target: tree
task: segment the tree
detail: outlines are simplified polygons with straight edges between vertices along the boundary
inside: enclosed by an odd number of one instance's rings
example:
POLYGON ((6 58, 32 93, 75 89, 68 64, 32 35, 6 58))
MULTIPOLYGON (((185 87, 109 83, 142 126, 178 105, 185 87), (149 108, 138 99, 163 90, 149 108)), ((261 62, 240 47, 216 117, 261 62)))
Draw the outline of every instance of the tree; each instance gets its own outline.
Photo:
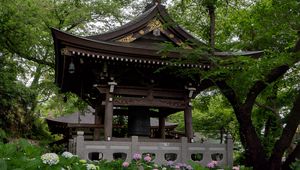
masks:
MULTIPOLYGON (((91 33, 85 30, 91 30, 98 33, 112 26, 112 23, 119 24, 129 16, 125 16, 121 10, 131 2, 130 0, 114 1, 82 1, 78 0, 66 1, 47 1, 32 0, 16 1, 0 0, 0 45, 1 63, 1 71, 5 76, 1 77, 0 85, 1 91, 1 104, 0 111, 4 118, 15 118, 11 124, 19 127, 19 124, 26 125, 32 125, 27 120, 37 120, 41 111, 49 111, 47 101, 59 98, 60 100, 55 102, 61 103, 62 107, 69 108, 64 110, 61 114, 73 111, 75 106, 69 102, 80 102, 78 98, 72 96, 68 103, 64 104, 64 97, 55 97, 62 96, 59 92, 58 88, 54 85, 54 54, 52 38, 50 28, 53 27, 82 35, 91 33), (92 22, 103 23, 104 27, 101 27, 91 24, 92 22), (70 105, 72 105, 73 109, 70 109, 70 105)), ((1 127, 9 131, 9 126, 1 124, 1 127)), ((24 131, 30 132, 30 128, 24 128, 24 131)), ((23 134, 20 128, 20 134, 23 134)), ((8 123, 12 121, 4 121, 8 123)))
POLYGON ((21 134, 27 135, 31 135, 27 131, 32 129, 33 124, 32 123, 32 118, 30 111, 31 104, 34 99, 34 92, 21 83, 16 81, 16 78, 20 70, 15 66, 15 62, 9 60, 7 54, 2 53, 0 59, 0 109, 1 107, 0 116, 0 128, 6 131, 10 130, 11 134, 18 136, 21 134))
MULTIPOLYGON (((268 87, 272 86, 272 83, 278 81, 291 67, 295 67, 295 63, 299 61, 299 49, 296 45, 299 43, 300 37, 299 37, 292 53, 286 52, 287 49, 291 50, 288 41, 283 41, 286 37, 277 37, 277 40, 270 44, 270 49, 275 50, 282 55, 275 55, 276 58, 270 58, 273 54, 269 55, 268 59, 265 63, 255 62, 257 64, 262 64, 259 70, 263 70, 266 74, 258 74, 262 77, 254 79, 248 88, 245 88, 246 93, 241 95, 241 93, 237 92, 237 88, 227 81, 221 80, 216 80, 215 83, 221 90, 231 104, 234 110, 240 125, 240 133, 241 139, 246 151, 246 157, 249 162, 248 163, 256 169, 280 169, 281 165, 281 159, 286 149, 288 148, 292 141, 293 137, 300 122, 299 118, 300 114, 298 110, 299 104, 299 91, 296 91, 298 94, 295 99, 291 109, 284 122, 279 128, 283 128, 282 133, 278 136, 274 136, 274 138, 278 137, 272 148, 270 155, 267 155, 266 149, 263 145, 258 133, 253 124, 253 108, 257 101, 256 100, 259 95, 268 87), (268 70, 261 68, 267 66, 268 70), (273 66, 267 65, 266 63, 273 64, 273 66), (281 46, 286 45, 285 49, 281 46)), ((279 9, 277 5, 283 5, 283 4, 274 2, 268 9, 264 8, 264 11, 273 12, 273 15, 276 15, 275 11, 279 9)), ((267 45, 260 42, 266 37, 254 38, 252 40, 258 43, 252 43, 252 47, 258 45, 263 46, 267 45)), ((276 31, 284 32, 288 32, 288 28, 292 29, 287 25, 283 24, 280 30, 277 27, 276 31)), ((291 2, 288 7, 284 5, 282 9, 288 9, 292 12, 295 10, 293 4, 295 2, 291 2)), ((269 18, 271 22, 270 24, 278 26, 279 23, 274 22, 274 20, 269 18)), ((259 4, 254 9, 258 11, 263 9, 259 6, 263 4, 259 4)), ((299 16, 299 12, 297 12, 293 16, 299 16)), ((297 149, 293 151, 297 153, 297 149)), ((295 19, 292 16, 291 19, 295 19)))
MULTIPOLYGON (((206 78, 218 87, 230 103, 233 109, 239 124, 240 139, 245 149, 247 165, 252 166, 256 169, 280 169, 282 156, 291 143, 294 135, 299 124, 298 97, 289 99, 289 101, 294 101, 287 114, 283 115, 284 119, 278 118, 284 123, 276 125, 276 129, 282 129, 282 132, 270 135, 270 118, 263 119, 266 136, 271 137, 274 142, 269 144, 270 154, 263 142, 265 139, 254 123, 254 112, 267 108, 275 113, 277 109, 284 108, 278 104, 278 108, 271 107, 266 101, 270 99, 275 100, 279 99, 276 94, 284 93, 282 88, 276 88, 276 84, 280 81, 285 81, 287 72, 296 70, 299 59, 299 41, 294 45, 297 39, 296 32, 300 28, 299 19, 299 4, 295 1, 275 1, 263 0, 246 6, 235 6, 239 9, 232 9, 230 3, 236 1, 226 1, 228 5, 226 9, 220 7, 216 8, 217 16, 224 21, 216 19, 216 37, 220 34, 222 39, 216 39, 216 47, 225 50, 236 50, 240 49, 245 50, 266 50, 265 55, 258 60, 245 57, 238 57, 225 60, 214 60, 215 67, 211 73, 200 71, 202 76, 206 78), (272 88, 276 92, 268 97, 263 95, 267 95, 266 90, 272 88), (224 30, 217 31, 221 24, 224 30), (231 69, 222 69, 230 65, 231 69), (262 99, 264 104, 260 103, 262 99)), ((196 1, 188 1, 191 6, 196 5, 196 1)), ((213 5, 217 6, 222 1, 214 1, 213 5)), ((188 23, 192 18, 181 19, 188 23)), ((299 152, 297 147, 291 155, 299 152)), ((295 87, 292 91, 299 94, 295 87)), ((188 16, 197 16, 198 12, 188 16)))

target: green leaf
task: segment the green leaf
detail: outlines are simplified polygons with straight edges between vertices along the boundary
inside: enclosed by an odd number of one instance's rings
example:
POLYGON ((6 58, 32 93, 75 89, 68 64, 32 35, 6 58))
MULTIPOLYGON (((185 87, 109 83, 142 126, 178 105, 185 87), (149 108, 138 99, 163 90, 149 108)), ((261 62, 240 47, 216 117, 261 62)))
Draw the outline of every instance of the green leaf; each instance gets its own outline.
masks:
POLYGON ((0 160, 0 169, 3 170, 7 170, 7 165, 5 160, 1 159, 0 160))

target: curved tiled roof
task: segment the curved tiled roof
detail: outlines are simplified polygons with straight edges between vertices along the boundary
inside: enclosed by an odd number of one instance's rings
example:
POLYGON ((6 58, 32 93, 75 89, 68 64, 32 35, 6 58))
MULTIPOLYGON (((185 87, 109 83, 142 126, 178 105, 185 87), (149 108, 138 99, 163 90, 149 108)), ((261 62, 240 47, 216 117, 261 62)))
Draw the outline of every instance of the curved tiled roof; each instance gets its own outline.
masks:
POLYGON ((173 21, 166 10, 164 6, 159 3, 152 3, 152 7, 150 7, 140 15, 133 20, 124 25, 117 28, 111 31, 101 34, 97 35, 87 36, 86 38, 95 40, 106 41, 112 41, 127 34, 135 31, 146 25, 148 23, 154 18, 158 18, 162 23, 167 25, 169 30, 170 30, 184 41, 188 40, 193 41, 205 46, 207 45, 200 40, 196 38, 183 28, 173 21))

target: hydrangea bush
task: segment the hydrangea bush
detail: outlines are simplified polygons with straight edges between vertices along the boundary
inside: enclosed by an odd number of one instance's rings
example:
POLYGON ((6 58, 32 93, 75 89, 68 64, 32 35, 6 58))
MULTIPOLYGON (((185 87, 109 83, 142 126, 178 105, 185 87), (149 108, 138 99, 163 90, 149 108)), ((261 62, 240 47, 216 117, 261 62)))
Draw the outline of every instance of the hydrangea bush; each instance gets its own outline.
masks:
MULTIPOLYGON (((150 154, 142 155, 139 153, 135 153, 132 158, 134 158, 129 162, 121 160, 107 161, 104 160, 100 161, 93 161, 82 160, 77 156, 69 152, 64 152, 61 154, 53 153, 49 153, 43 148, 36 146, 30 144, 24 140, 20 140, 18 143, 10 144, 4 144, 0 143, 0 170, 10 170, 14 169, 23 170, 35 170, 39 169, 48 170, 216 170, 220 170, 223 168, 218 167, 218 161, 213 161, 207 164, 206 167, 203 167, 198 163, 192 161, 188 164, 169 161, 166 165, 158 165, 153 162, 154 156, 152 158, 150 154)), ((236 166, 231 169, 236 170, 245 170, 245 168, 243 167, 236 166)), ((226 170, 232 170, 227 168, 226 170)))

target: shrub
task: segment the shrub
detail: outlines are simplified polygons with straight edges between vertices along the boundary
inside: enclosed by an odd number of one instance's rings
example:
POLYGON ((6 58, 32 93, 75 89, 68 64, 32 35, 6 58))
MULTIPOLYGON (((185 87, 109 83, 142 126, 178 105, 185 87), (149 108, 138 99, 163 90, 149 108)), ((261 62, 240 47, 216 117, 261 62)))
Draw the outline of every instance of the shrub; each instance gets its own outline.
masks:
MULTIPOLYGON (((221 169, 217 166, 218 162, 214 161, 209 163, 207 167, 202 167, 199 163, 191 161, 189 165, 182 163, 176 163, 169 161, 167 165, 160 166, 156 164, 152 161, 153 159, 150 154, 140 155, 142 154, 137 153, 133 155, 133 159, 130 163, 122 160, 106 161, 107 160, 97 161, 92 162, 90 161, 82 160, 77 156, 69 152, 63 152, 62 154, 52 153, 47 153, 48 151, 41 147, 33 145, 29 143, 25 140, 20 140, 15 143, 8 143, 6 144, 0 143, 0 169, 3 170, 34 170, 38 169, 49 170, 193 170, 204 170, 221 169)), ((241 170, 245 170, 245 167, 237 167, 241 170)), ((299 164, 299 160, 295 165, 296 168, 299 164)), ((227 167, 223 170, 229 170, 227 167)))

